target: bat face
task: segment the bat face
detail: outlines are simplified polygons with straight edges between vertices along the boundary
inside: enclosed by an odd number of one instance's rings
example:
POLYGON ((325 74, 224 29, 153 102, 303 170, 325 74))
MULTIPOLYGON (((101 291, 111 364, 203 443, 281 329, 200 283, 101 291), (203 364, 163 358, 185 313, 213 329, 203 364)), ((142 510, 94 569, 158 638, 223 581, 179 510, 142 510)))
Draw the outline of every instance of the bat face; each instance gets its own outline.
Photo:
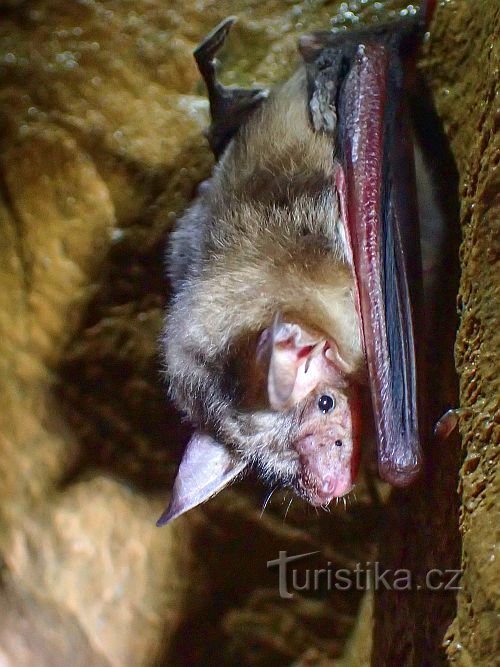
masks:
POLYGON ((207 87, 213 121, 208 137, 219 162, 213 176, 172 233, 169 255, 174 294, 166 323, 164 340, 171 396, 197 428, 181 462, 170 505, 157 524, 162 525, 215 494, 250 467, 255 467, 267 481, 290 488, 313 505, 324 505, 352 490, 360 461, 361 393, 370 389, 381 476, 398 486, 410 483, 421 467, 414 324, 419 278, 419 246, 415 231, 413 156, 406 119, 404 61, 414 53, 423 21, 410 21, 349 34, 320 33, 301 40, 301 51, 306 65, 275 91, 226 89, 215 79, 214 58, 234 21, 231 17, 214 30, 194 53, 207 87))
POLYGON ((350 368, 340 355, 336 343, 319 332, 311 330, 297 324, 285 323, 276 318, 273 327, 265 330, 260 337, 257 349, 257 357, 268 364, 267 391, 270 408, 276 411, 295 409, 297 425, 290 448, 298 454, 297 471, 293 477, 295 490, 313 505, 326 505, 334 498, 347 494, 353 488, 359 462, 359 443, 360 412, 358 392, 349 374, 350 368))
POLYGON ((351 491, 354 485, 359 465, 359 419, 360 413, 359 402, 352 387, 349 393, 327 385, 312 391, 306 400, 299 435, 292 445, 299 456, 298 471, 295 488, 298 493, 313 505, 328 505, 332 499, 343 496, 351 491))

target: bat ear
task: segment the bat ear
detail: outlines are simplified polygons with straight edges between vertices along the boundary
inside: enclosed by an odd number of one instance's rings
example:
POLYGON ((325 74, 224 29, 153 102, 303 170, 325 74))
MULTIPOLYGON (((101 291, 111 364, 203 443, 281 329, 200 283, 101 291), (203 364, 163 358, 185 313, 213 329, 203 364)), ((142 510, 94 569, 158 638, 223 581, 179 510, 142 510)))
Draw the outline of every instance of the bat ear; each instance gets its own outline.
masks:
POLYGON ((333 365, 327 362, 324 355, 326 340, 321 334, 307 330, 297 324, 285 323, 276 318, 272 331, 271 351, 268 374, 268 393, 270 406, 276 410, 288 409, 299 402, 313 390, 322 381, 337 380, 337 374, 333 369, 333 365))
POLYGON ((300 338, 301 332, 299 325, 280 323, 275 322, 272 330, 271 349, 268 374, 268 395, 272 409, 282 409, 288 406, 292 396, 296 381, 301 350, 300 338))
POLYGON ((235 462, 229 454, 224 446, 208 435, 196 431, 191 438, 184 453, 175 481, 169 505, 156 524, 159 528, 196 506, 202 503, 220 491, 226 486, 246 468, 247 464, 243 462, 235 462))

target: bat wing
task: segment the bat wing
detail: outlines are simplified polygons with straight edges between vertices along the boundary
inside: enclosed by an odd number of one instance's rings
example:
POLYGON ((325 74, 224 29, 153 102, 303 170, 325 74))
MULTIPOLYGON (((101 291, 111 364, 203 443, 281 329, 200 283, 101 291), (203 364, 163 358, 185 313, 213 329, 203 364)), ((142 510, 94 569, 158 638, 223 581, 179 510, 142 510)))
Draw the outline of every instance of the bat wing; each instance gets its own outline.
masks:
POLYGON ((412 142, 405 97, 407 79, 423 27, 422 17, 346 34, 321 33, 303 38, 301 50, 307 65, 311 117, 314 128, 332 134, 333 149, 338 166, 336 178, 342 216, 351 253, 357 291, 357 299, 368 369, 378 447, 379 470, 382 477, 393 484, 403 486, 411 482, 419 472, 422 462, 418 392, 419 370, 417 340, 421 276, 418 224, 412 142))
POLYGON ((184 453, 175 481, 169 506, 157 522, 157 526, 161 527, 196 506, 207 500, 220 491, 239 475, 243 472, 247 465, 243 462, 234 462, 225 447, 208 435, 196 431, 191 438, 184 453))

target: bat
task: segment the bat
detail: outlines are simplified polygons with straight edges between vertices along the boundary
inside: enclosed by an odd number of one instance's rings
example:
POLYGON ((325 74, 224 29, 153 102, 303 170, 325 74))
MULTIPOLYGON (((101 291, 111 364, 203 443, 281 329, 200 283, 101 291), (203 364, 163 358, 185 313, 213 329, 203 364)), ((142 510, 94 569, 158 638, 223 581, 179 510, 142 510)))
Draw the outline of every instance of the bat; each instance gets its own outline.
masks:
POLYGON ((267 482, 290 488, 315 507, 351 492, 358 472, 363 434, 371 430, 376 438, 379 475, 394 486, 408 486, 422 469, 422 438, 427 437, 421 334, 423 327, 422 269, 413 146, 408 97, 413 81, 416 54, 435 2, 427 2, 416 16, 349 32, 311 34, 300 39, 301 66, 287 81, 272 90, 227 88, 217 80, 214 60, 235 20, 228 17, 193 52, 208 92, 212 122, 207 137, 218 162, 190 208, 182 215, 170 237, 168 251, 169 274, 173 292, 162 339, 171 397, 195 427, 179 467, 169 506, 157 523, 163 525, 206 500, 253 467, 267 482))

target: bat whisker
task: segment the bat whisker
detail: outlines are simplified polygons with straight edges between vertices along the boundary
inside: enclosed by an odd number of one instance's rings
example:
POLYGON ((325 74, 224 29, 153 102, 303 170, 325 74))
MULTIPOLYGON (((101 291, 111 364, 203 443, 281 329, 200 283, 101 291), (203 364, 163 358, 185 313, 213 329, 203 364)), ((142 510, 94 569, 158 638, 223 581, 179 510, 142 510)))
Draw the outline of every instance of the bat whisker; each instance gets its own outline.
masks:
POLYGON ((286 520, 288 512, 292 504, 294 499, 293 494, 288 505, 285 512, 283 520, 284 521, 286 520))
POLYGON ((278 487, 276 484, 271 490, 266 497, 264 501, 260 515, 261 519, 263 515, 272 496, 278 487))

